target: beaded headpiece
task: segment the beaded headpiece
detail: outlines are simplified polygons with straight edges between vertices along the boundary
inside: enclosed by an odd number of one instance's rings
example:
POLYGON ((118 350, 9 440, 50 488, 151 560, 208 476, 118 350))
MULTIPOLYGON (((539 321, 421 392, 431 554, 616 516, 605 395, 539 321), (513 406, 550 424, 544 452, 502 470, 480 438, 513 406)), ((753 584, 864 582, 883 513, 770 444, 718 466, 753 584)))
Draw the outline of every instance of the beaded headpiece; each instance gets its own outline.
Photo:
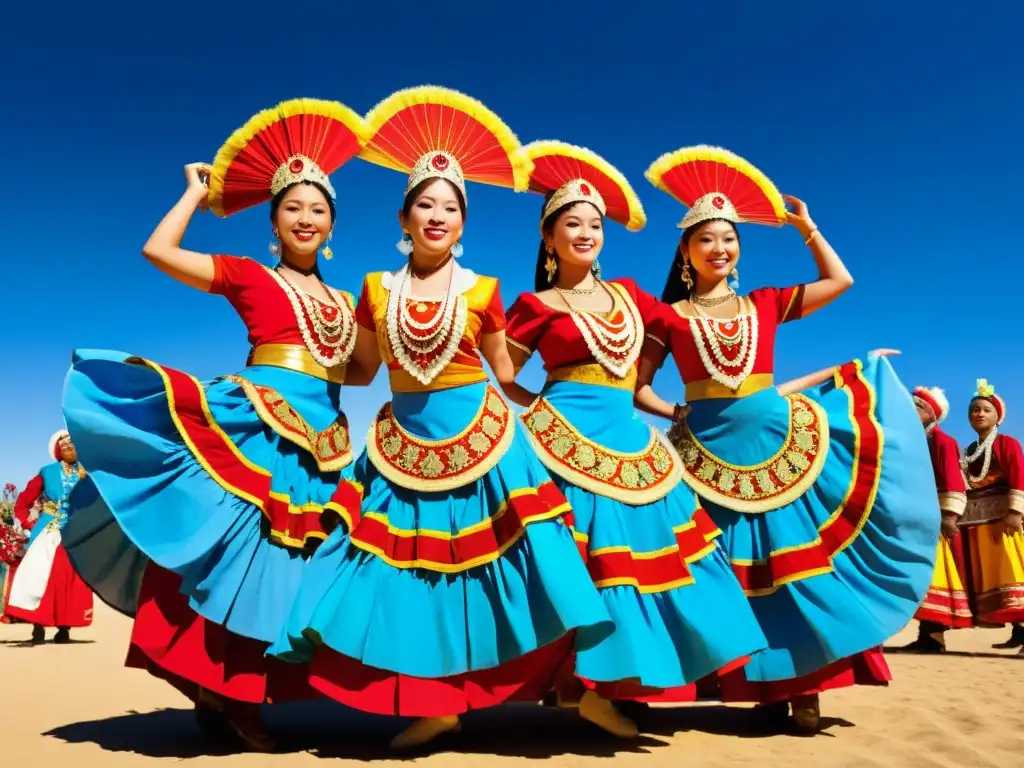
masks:
POLYGON ((532 165, 529 183, 530 191, 551 196, 544 206, 541 223, 554 212, 567 205, 579 202, 591 203, 601 214, 624 225, 633 232, 641 229, 647 221, 639 199, 627 180, 617 169, 591 150, 557 141, 536 141, 522 147, 519 153, 532 165))
POLYGON ((409 173, 404 195, 426 179, 441 178, 452 183, 466 199, 466 180, 523 190, 527 187, 530 169, 526 160, 517 156, 519 141, 505 123, 482 103, 460 92, 436 86, 420 86, 398 91, 381 102, 364 116, 370 136, 360 158, 375 164, 409 173))
POLYGON ((690 209, 677 227, 683 229, 712 219, 722 219, 735 223, 755 223, 779 226, 787 221, 784 199, 775 186, 764 174, 746 160, 722 148, 702 145, 680 149, 659 157, 647 170, 645 176, 656 187, 668 193, 690 209))
POLYGON ((262 111, 233 133, 217 153, 209 183, 209 207, 219 216, 226 216, 271 199, 293 184, 307 181, 318 184, 334 199, 337 195, 328 177, 355 155, 365 143, 366 128, 361 116, 339 102, 300 98, 284 102, 271 109, 262 111))
POLYGON ((920 405, 928 409, 932 414, 933 420, 937 423, 941 422, 947 417, 950 408, 948 399, 942 389, 934 387, 930 388, 926 387, 916 387, 913 391, 913 397, 915 404, 920 405))
POLYGON ((997 414, 997 424, 1002 424, 1005 418, 1006 410, 1005 402, 1000 396, 996 394, 995 387, 988 383, 986 379, 978 379, 976 384, 977 388, 972 400, 983 399, 989 401, 995 407, 997 414))

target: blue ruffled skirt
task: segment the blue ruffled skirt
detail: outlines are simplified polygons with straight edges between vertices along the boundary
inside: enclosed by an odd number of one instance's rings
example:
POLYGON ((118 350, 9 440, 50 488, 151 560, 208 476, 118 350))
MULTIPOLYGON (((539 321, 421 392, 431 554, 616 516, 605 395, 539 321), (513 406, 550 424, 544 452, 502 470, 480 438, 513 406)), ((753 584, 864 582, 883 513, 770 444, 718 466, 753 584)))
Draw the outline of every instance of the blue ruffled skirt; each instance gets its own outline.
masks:
POLYGON ((320 527, 320 507, 315 503, 339 483, 340 468, 326 471, 310 451, 316 433, 329 434, 339 418, 339 385, 287 370, 263 366, 249 367, 238 375, 201 383, 185 374, 117 352, 84 350, 76 353, 64 387, 64 416, 80 459, 90 475, 77 486, 70 502, 75 511, 65 531, 65 546, 78 573, 104 601, 130 616, 136 611, 142 579, 150 561, 180 577, 182 593, 196 614, 243 637, 270 643, 279 636, 309 556, 303 545, 327 537, 320 527), (243 380, 263 395, 264 419, 243 385, 243 380))
POLYGON ((742 671, 750 682, 780 681, 808 675, 832 663, 878 647, 908 623, 927 591, 933 568, 940 516, 926 439, 911 398, 886 359, 845 364, 831 380, 800 395, 784 398, 771 388, 741 399, 695 401, 683 431, 674 435, 691 486, 701 496, 710 515, 724 533, 722 543, 770 645, 742 671))
MULTIPOLYGON (((596 646, 578 650, 575 670, 581 678, 596 682, 626 681, 646 688, 675 689, 739 662, 768 645, 722 549, 713 542, 719 533, 675 472, 658 498, 645 503, 632 497, 639 490, 614 486, 580 470, 579 450, 570 456, 565 445, 555 448, 561 459, 538 439, 537 449, 573 508, 577 534, 585 543, 590 570, 615 627, 613 634, 596 646)), ((543 400, 559 414, 567 433, 595 443, 596 450, 615 459, 627 454, 634 461, 652 445, 652 428, 635 415, 632 392, 606 386, 556 381, 544 387, 543 400)), ((598 467, 593 457, 587 457, 586 466, 598 467)), ((535 420, 528 413, 525 421, 529 429, 535 420)), ((553 434, 544 416, 547 434, 553 434)))

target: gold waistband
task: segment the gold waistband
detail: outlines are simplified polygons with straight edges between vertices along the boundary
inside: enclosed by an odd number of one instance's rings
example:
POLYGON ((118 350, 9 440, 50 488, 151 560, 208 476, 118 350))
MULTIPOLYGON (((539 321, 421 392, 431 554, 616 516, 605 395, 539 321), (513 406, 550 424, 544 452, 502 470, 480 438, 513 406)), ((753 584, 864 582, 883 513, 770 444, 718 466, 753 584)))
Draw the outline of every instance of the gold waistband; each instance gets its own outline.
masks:
POLYGON ((430 384, 425 385, 401 368, 393 368, 389 369, 390 388, 392 393, 416 393, 449 389, 466 385, 488 381, 488 375, 481 366, 452 362, 447 365, 430 384))
POLYGON ((772 374, 752 374, 743 382, 738 390, 733 390, 711 379, 707 379, 687 384, 685 388, 685 397, 687 402, 712 399, 737 399, 751 395, 773 386, 774 379, 772 374))
POLYGON ((333 367, 328 369, 315 360, 309 351, 303 345, 289 344, 265 344, 255 347, 251 352, 248 365, 253 366, 262 365, 282 368, 309 375, 319 379, 340 384, 344 382, 346 366, 342 365, 333 367))
POLYGON ((631 391, 635 388, 637 376, 635 367, 631 367, 629 372, 625 378, 620 378, 599 364, 593 362, 592 364, 568 366, 553 369, 547 373, 547 382, 572 382, 604 386, 631 391))

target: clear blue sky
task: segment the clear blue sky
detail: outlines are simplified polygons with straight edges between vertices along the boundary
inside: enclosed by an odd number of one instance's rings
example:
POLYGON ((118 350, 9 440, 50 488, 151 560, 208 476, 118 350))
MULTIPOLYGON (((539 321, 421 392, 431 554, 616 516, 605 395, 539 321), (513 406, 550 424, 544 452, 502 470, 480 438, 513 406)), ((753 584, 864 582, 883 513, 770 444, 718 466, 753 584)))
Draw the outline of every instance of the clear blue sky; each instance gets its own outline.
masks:
MULTIPOLYGON (((45 4, 45 18, 34 18, 36 2, 5 10, 4 111, 0 132, 6 167, 0 192, 4 293, 0 332, 0 479, 23 484, 45 460, 46 438, 62 424, 59 393, 73 347, 101 347, 136 353, 206 378, 240 369, 247 351, 243 327, 225 301, 179 286, 142 260, 140 245, 183 189, 182 164, 211 159, 222 141, 254 112, 292 96, 333 97, 363 113, 396 88, 428 83, 452 86, 481 99, 507 120, 523 142, 548 137, 590 146, 630 177, 648 212, 648 226, 636 235, 610 225, 602 261, 606 276, 630 275, 651 292, 661 291, 684 209, 643 180, 643 171, 657 155, 688 144, 711 143, 731 148, 761 167, 785 192, 800 196, 856 277, 856 286, 828 309, 780 333, 776 375, 786 379, 886 345, 904 350, 896 368, 906 383, 943 386, 954 406, 947 428, 963 442, 970 434, 964 413, 977 376, 987 377, 1010 403, 1006 431, 1024 438, 1024 345, 1020 338, 1022 164, 1019 37, 1024 11, 1018 3, 749 1, 498 5, 494 14, 482 3, 372 4, 349 11, 350 3, 287 4, 235 2, 45 4)), ((323 266, 330 283, 357 292, 364 272, 398 266, 396 213, 405 181, 399 174, 354 160, 334 177, 340 200, 334 260, 323 266)), ((470 189, 465 264, 501 278, 506 304, 530 287, 537 247, 538 197, 476 186, 470 189)), ((796 231, 746 227, 740 266, 744 289, 813 279, 814 263, 796 231)), ((198 216, 185 239, 189 248, 269 259, 267 210, 263 207, 226 220, 198 216)), ((360 444, 368 421, 387 395, 385 376, 368 389, 348 390, 346 409, 360 444)), ((679 398, 678 377, 664 374, 655 382, 666 397, 679 398)), ((527 383, 539 382, 538 365, 532 362, 527 383)))

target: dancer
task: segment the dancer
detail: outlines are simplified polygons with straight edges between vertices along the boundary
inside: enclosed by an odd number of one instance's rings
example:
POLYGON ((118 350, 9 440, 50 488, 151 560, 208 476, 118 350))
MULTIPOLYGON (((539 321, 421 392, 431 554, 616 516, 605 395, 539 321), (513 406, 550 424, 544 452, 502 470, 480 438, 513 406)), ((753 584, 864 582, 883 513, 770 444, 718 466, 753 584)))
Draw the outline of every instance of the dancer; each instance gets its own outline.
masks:
MULTIPOLYGON (((1006 404, 986 380, 980 379, 970 404, 969 415, 971 426, 979 437, 966 450, 960 462, 968 483, 967 502, 960 524, 964 539, 968 591, 977 623, 989 626, 1009 623, 1017 625, 1024 620, 1024 535, 1021 530, 1024 513, 1024 452, 1016 439, 998 431, 1006 415, 1006 404)), ((1011 638, 1003 647, 1013 647, 1015 638, 1011 638)))
POLYGON ((396 271, 367 275, 357 309, 360 330, 356 354, 361 367, 372 372, 386 362, 393 396, 372 422, 365 451, 346 474, 334 500, 362 496, 362 513, 353 511, 312 557, 282 642, 271 651, 296 660, 310 659, 311 685, 343 704, 369 712, 420 717, 392 741, 393 748, 413 747, 460 727, 459 714, 517 698, 537 701, 569 650, 570 632, 576 630, 584 648, 598 642, 611 631, 610 620, 575 548, 568 505, 516 425, 511 409, 489 382, 480 357, 487 360, 501 384, 511 384, 515 373, 505 344, 505 318, 497 279, 476 274, 459 263, 466 210, 466 180, 522 189, 530 172, 512 132, 485 106, 461 93, 428 86, 395 92, 365 116, 372 134, 363 156, 371 162, 410 172, 398 220, 404 232, 397 248, 409 261, 396 271))
POLYGON ((66 644, 71 642, 70 629, 90 626, 92 622, 93 602, 92 592, 74 571, 62 542, 61 532, 69 519, 68 499, 72 489, 86 473, 79 463, 75 446, 66 431, 60 431, 50 438, 48 449, 55 462, 44 466, 38 475, 30 481, 16 501, 15 515, 29 535, 27 548, 10 581, 10 592, 5 614, 11 618, 32 624, 31 644, 38 645, 45 643, 45 628, 57 627, 53 643, 66 644))
POLYGON ((127 663, 164 679, 195 702, 200 725, 209 736, 234 732, 251 751, 271 751, 275 744, 260 723, 259 703, 311 698, 304 669, 265 658, 265 649, 279 634, 313 543, 326 537, 318 498, 330 494, 352 456, 346 419, 338 406, 356 336, 353 298, 324 284, 318 266, 318 252, 330 259, 329 241, 336 222, 335 191, 328 176, 358 152, 364 139, 363 119, 339 103, 297 98, 255 116, 222 146, 212 167, 196 164, 186 166, 187 191, 151 235, 142 252, 162 271, 192 287, 226 297, 247 327, 252 347, 244 370, 203 383, 186 374, 141 358, 113 352, 78 351, 66 384, 63 411, 94 484, 75 495, 80 516, 71 551, 77 568, 107 601, 136 616, 127 663), (184 249, 180 245, 194 211, 208 206, 222 217, 269 200, 272 253, 280 259, 272 270, 249 258, 207 254, 184 249))
POLYGON ((852 285, 852 277, 812 221, 805 204, 792 197, 793 213, 770 181, 743 159, 717 148, 695 146, 663 156, 646 172, 650 181, 689 207, 662 298, 669 306, 648 327, 648 342, 638 381, 637 402, 650 411, 672 419, 676 411, 649 388, 653 374, 671 352, 684 382, 689 412, 671 431, 682 459, 682 474, 724 534, 721 541, 769 642, 769 650, 756 655, 748 666, 721 676, 722 698, 773 705, 768 712, 786 713, 790 702, 798 729, 817 731, 820 715, 819 692, 850 684, 884 684, 891 677, 878 647, 908 622, 923 598, 931 576, 940 516, 925 442, 911 398, 882 357, 844 364, 829 381, 807 392, 785 396, 774 388, 772 374, 776 326, 808 315, 834 300, 852 285), (802 234, 818 265, 819 279, 801 287, 759 289, 743 297, 727 281, 738 278, 739 234, 735 225, 743 221, 777 225, 788 221, 802 234))
POLYGON ((924 653, 945 652, 945 629, 973 626, 973 619, 964 583, 966 572, 963 553, 963 539, 959 531, 958 521, 966 506, 966 485, 960 466, 960 450, 954 438, 942 430, 939 425, 949 413, 949 402, 944 392, 937 388, 916 387, 913 391, 913 397, 927 436, 942 517, 942 535, 939 537, 933 578, 926 597, 915 616, 919 622, 918 639, 904 649, 924 653))
POLYGON ((623 738, 636 735, 636 725, 613 708, 609 699, 693 701, 697 692, 692 684, 706 675, 740 665, 767 643, 722 550, 714 543, 720 532, 681 480, 681 460, 666 439, 635 415, 633 399, 637 361, 643 342, 645 324, 658 303, 627 278, 604 282, 598 260, 603 252, 605 218, 639 231, 646 220, 640 203, 626 179, 602 158, 583 148, 547 141, 524 146, 521 152, 533 165, 530 188, 545 195, 540 220, 541 239, 534 282, 535 293, 523 293, 509 310, 506 332, 510 355, 518 371, 535 351, 543 358, 547 380, 538 399, 518 387, 506 387, 508 396, 528 409, 522 419, 538 454, 573 507, 577 538, 586 555, 588 569, 616 626, 615 632, 599 645, 576 654, 574 671, 587 692, 571 679, 559 681, 559 704, 578 703, 580 715, 623 738))

